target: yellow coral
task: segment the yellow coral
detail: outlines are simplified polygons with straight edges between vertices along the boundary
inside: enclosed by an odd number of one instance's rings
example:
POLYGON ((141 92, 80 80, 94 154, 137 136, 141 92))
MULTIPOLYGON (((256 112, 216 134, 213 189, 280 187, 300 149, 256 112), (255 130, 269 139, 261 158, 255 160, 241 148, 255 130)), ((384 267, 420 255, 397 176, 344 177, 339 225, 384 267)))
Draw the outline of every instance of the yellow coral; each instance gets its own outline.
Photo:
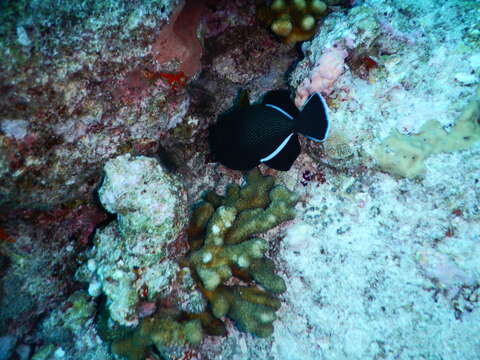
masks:
POLYGON ((450 132, 446 132, 440 123, 435 120, 430 120, 423 125, 418 134, 410 135, 404 135, 395 130, 376 148, 375 155, 377 161, 381 169, 388 172, 401 177, 414 178, 423 177, 426 170, 424 162, 426 158, 433 154, 444 152, 450 152, 467 149, 480 140, 480 123, 478 119, 480 118, 480 86, 478 88, 475 95, 465 108, 453 127, 450 132))
POLYGON ((323 1, 317 0, 274 0, 270 6, 260 6, 257 12, 258 18, 266 24, 274 33, 282 38, 287 43, 293 43, 308 40, 314 35, 317 20, 326 14, 327 6, 323 1))

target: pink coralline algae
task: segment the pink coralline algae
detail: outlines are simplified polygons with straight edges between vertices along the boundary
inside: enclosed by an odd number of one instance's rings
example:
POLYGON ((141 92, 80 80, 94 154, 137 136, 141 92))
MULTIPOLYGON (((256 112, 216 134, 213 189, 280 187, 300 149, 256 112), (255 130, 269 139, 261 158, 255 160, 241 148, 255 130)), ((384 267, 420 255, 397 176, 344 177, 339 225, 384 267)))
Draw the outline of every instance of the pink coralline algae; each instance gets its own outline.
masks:
POLYGON ((326 50, 320 58, 315 66, 310 73, 310 76, 304 79, 304 80, 297 89, 295 101, 295 105, 300 108, 311 94, 318 92, 322 93, 324 95, 328 95, 332 92, 334 83, 340 76, 343 73, 345 65, 345 59, 349 53, 340 45, 334 45, 326 50))
POLYGON ((164 26, 152 46, 152 53, 156 61, 161 65, 174 60, 178 62, 178 67, 174 72, 184 73, 186 77, 190 77, 196 74, 199 70, 201 66, 202 47, 197 36, 197 31, 201 21, 204 8, 202 1, 186 1, 173 15, 170 22, 164 26))

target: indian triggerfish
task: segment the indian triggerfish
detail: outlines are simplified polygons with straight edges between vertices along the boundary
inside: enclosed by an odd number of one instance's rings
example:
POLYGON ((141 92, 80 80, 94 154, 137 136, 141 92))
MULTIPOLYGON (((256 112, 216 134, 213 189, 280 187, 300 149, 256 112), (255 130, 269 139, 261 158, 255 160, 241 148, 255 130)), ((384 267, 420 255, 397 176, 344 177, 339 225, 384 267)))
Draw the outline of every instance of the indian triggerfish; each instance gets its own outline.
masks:
POLYGON ((238 170, 248 170, 262 163, 272 168, 283 171, 288 171, 301 151, 299 140, 297 134, 301 134, 314 141, 321 142, 327 138, 329 130, 328 107, 323 97, 318 93, 312 94, 300 110, 291 102, 289 90, 275 90, 267 93, 260 104, 248 105, 248 100, 241 106, 237 106, 224 114, 220 115, 218 121, 209 130, 209 139, 211 151, 216 161, 231 169, 238 170))

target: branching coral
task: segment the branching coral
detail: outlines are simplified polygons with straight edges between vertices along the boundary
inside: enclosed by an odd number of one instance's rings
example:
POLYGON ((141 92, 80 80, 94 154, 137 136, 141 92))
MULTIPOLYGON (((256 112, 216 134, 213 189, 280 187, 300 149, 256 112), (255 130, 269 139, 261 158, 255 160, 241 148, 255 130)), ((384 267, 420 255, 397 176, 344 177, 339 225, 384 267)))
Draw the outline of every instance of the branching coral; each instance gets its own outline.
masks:
POLYGON ((112 350, 115 354, 126 357, 129 360, 144 360, 148 347, 154 346, 161 352, 165 347, 176 346, 184 346, 188 344, 197 344, 201 342, 203 335, 202 333, 201 322, 197 320, 179 321, 174 314, 169 314, 164 312, 160 312, 151 317, 143 320, 138 328, 129 336, 124 339, 117 340, 112 343, 112 350))
POLYGON ((227 188, 226 196, 222 197, 212 192, 205 194, 204 201, 194 212, 189 231, 191 245, 193 250, 189 257, 189 263, 202 283, 205 295, 212 305, 213 315, 218 318, 227 315, 237 322, 240 329, 264 337, 270 335, 273 330, 272 322, 275 318, 274 311, 279 308, 279 300, 269 293, 282 293, 286 289, 284 281, 274 273, 274 263, 264 256, 268 246, 265 240, 251 236, 268 230, 294 217, 295 213, 293 207, 299 198, 283 186, 274 186, 273 177, 263 177, 257 169, 248 174, 246 187, 232 185, 227 188), (253 287, 232 287, 220 286, 233 275, 244 280, 254 280, 268 291, 253 287))
POLYGON ((318 19, 325 15, 328 6, 322 1, 318 0, 274 0, 270 6, 263 6, 258 9, 258 15, 259 19, 266 23, 275 34, 283 38, 286 43, 293 43, 307 40, 314 35, 316 23, 318 19))
POLYGON ((220 286, 213 292, 207 292, 207 296, 212 306, 212 311, 215 317, 221 318, 227 315, 235 321, 241 330, 252 333, 260 337, 266 337, 271 335, 273 331, 273 327, 272 323, 276 318, 275 313, 280 307, 280 301, 276 298, 266 292, 254 287, 234 286, 230 287, 224 286, 220 286))

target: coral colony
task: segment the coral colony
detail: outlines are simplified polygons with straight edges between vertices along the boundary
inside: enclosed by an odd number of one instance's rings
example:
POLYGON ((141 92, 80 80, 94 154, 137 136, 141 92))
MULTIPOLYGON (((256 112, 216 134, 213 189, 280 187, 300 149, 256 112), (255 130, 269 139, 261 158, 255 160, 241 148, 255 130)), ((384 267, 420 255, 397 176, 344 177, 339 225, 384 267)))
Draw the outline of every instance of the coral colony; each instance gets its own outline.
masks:
POLYGON ((13 1, 0 1, 0 284, 0 360, 204 360, 211 359, 308 360, 419 359, 470 360, 479 359, 480 329, 480 2, 468 0, 179 0, 13 1))
POLYGON ((98 190, 100 199, 105 209, 117 214, 117 221, 97 233, 94 242, 95 246, 86 254, 88 261, 77 273, 78 278, 89 281, 89 295, 94 296, 104 295, 106 300, 101 321, 101 336, 112 343, 112 353, 124 356, 130 360, 143 359, 149 346, 154 345, 160 352, 166 347, 175 345, 198 344, 202 338, 202 320, 207 328, 216 327, 215 333, 225 334, 223 325, 215 323, 227 316, 234 320, 240 329, 262 337, 272 335, 276 311, 280 308, 280 300, 274 295, 286 291, 285 281, 274 272, 274 263, 264 255, 269 246, 266 241, 252 236, 266 231, 295 216, 294 206, 299 198, 283 186, 275 185, 272 176, 263 177, 258 170, 251 170, 244 186, 230 185, 224 197, 210 191, 195 209, 188 229, 190 250, 180 265, 164 258, 168 253, 168 243, 175 240, 184 218, 181 197, 182 190, 174 178, 170 177, 154 159, 143 157, 133 158, 126 154, 107 163, 102 187, 98 190), (141 319, 145 301, 153 301, 159 297, 178 304, 177 308, 158 309, 155 314, 141 319), (193 292, 179 297, 167 293, 169 285, 174 280, 184 293, 193 285, 193 292), (256 286, 225 285, 233 277, 260 284, 264 290, 256 286), (118 329, 108 327, 108 317, 118 324, 118 329), (190 277, 192 272, 199 281, 195 286, 190 277), (199 290, 209 304, 208 311, 199 293, 199 290), (132 333, 125 326, 139 325, 132 333))
POLYGON ((287 43, 292 43, 304 41, 310 39, 315 33, 315 29, 317 20, 325 15, 327 10, 327 6, 325 2, 318 0, 275 0, 269 5, 261 5, 258 10, 258 16, 260 20, 264 22, 270 27, 271 31, 280 37, 287 43))

